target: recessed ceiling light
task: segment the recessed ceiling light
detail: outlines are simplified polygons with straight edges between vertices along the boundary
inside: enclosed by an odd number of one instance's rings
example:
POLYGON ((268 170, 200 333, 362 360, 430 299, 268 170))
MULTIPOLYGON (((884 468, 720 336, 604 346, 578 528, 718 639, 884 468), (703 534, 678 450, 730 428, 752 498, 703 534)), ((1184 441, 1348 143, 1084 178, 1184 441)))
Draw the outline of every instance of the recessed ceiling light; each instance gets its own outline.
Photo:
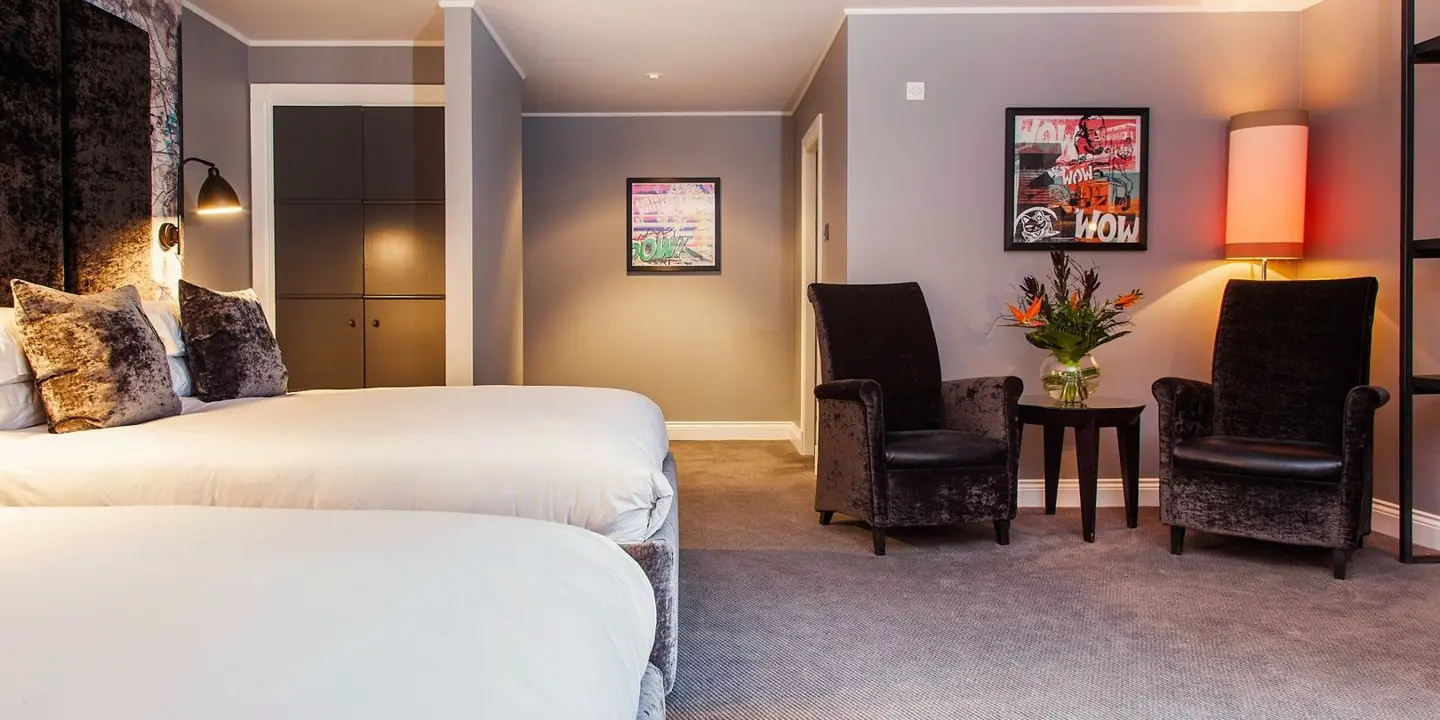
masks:
POLYGON ((649 72, 644 75, 651 80, 658 80, 662 78, 662 73, 656 72, 649 72))

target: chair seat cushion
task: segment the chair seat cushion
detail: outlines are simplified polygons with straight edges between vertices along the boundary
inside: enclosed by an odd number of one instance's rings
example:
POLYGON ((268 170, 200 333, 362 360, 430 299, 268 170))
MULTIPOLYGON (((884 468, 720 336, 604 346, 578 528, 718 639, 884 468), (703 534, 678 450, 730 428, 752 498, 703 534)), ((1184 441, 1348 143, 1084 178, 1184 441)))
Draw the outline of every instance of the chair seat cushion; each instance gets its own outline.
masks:
POLYGON ((976 434, 944 430, 923 430, 886 433, 885 455, 888 468, 897 469, 967 467, 997 465, 1004 465, 1009 458, 1006 443, 976 434))
POLYGON ((1319 443, 1264 440, 1223 436, 1210 436, 1183 441, 1174 446, 1173 457, 1176 466, 1187 470, 1245 476, 1272 477, 1309 481, 1338 482, 1341 478, 1342 458, 1338 450, 1319 443))

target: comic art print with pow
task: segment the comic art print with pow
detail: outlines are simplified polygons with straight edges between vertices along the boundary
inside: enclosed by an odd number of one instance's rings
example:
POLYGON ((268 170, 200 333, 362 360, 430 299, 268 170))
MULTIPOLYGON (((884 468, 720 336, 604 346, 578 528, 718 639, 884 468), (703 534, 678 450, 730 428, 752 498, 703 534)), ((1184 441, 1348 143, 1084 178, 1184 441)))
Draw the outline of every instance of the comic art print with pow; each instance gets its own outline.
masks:
POLYGON ((1148 108, 1010 108, 1007 112, 1008 179, 1006 202, 1006 250, 1146 250, 1148 232, 1148 108))

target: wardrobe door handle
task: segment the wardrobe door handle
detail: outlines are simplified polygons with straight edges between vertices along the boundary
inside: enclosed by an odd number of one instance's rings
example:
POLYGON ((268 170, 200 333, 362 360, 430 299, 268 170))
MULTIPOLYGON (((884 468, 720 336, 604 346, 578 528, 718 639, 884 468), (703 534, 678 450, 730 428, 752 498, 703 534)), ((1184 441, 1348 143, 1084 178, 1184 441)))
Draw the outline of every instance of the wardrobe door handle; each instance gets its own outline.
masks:
POLYGON ((348 322, 349 327, 354 329, 357 325, 356 321, 354 319, 350 319, 348 322))
POLYGON ((373 320, 372 321, 372 327, 377 328, 381 327, 380 326, 380 321, 379 319, 375 319, 373 320))

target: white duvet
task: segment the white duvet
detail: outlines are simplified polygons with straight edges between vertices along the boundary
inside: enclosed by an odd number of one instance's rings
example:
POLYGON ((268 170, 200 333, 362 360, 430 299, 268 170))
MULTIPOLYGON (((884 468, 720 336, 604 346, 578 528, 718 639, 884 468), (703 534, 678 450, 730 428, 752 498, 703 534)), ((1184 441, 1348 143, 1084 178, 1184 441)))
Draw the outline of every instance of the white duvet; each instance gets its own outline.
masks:
POLYGON ((134 426, 50 436, 43 427, 0 433, 0 506, 191 505, 316 509, 418 509, 522 517, 581 526, 622 543, 645 540, 660 526, 670 508, 674 491, 661 469, 669 447, 663 415, 650 399, 628 391, 592 388, 491 386, 302 392, 283 397, 188 404, 183 415, 134 426))
POLYGON ((185 507, 0 508, 0 711, 6 720, 193 720, 447 719, 634 720, 656 623, 653 592, 638 565, 613 543, 580 529, 527 520, 446 513, 332 512, 185 507))

